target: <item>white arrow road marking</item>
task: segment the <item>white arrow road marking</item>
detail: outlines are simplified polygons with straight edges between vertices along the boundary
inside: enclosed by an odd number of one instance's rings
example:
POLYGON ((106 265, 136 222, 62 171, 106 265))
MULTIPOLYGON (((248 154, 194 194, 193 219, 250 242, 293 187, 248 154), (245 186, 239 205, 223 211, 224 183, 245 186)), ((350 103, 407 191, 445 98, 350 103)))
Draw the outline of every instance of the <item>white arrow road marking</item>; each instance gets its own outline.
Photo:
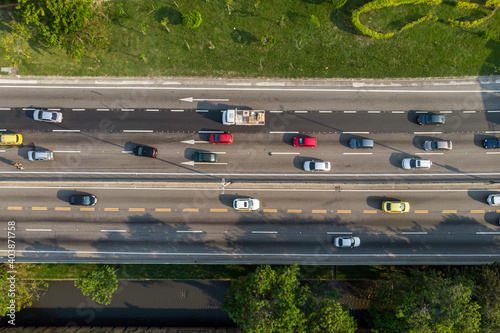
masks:
POLYGON ((207 141, 199 141, 191 140, 187 140, 185 141, 181 141, 181 143, 191 144, 200 143, 211 143, 207 141))
POLYGON ((196 99, 192 97, 187 97, 189 98, 182 98, 179 100, 187 102, 202 101, 215 101, 226 102, 230 100, 228 99, 196 99))

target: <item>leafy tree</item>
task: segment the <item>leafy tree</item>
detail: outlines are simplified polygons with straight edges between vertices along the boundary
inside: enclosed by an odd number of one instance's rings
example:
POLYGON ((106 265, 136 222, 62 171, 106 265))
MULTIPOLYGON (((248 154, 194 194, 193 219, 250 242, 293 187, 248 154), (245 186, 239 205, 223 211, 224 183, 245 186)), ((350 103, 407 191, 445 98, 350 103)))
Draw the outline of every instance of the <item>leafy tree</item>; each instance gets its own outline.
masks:
POLYGON ((196 28, 200 26, 202 22, 202 18, 200 13, 195 10, 191 10, 182 15, 182 19, 183 25, 187 27, 188 28, 192 29, 196 28))
POLYGON ((482 266, 477 278, 477 289, 474 294, 477 301, 481 307, 481 312, 482 324, 481 331, 487 333, 500 332, 500 292, 499 294, 500 286, 500 265, 497 263, 490 266, 482 266))
POLYGON ((0 264, 0 290, 2 290, 4 294, 0 298, 0 316, 4 316, 10 312, 11 299, 15 299, 15 311, 19 311, 24 308, 31 306, 33 302, 38 301, 40 297, 44 294, 48 287, 48 283, 42 280, 37 280, 34 271, 36 266, 32 264, 17 264, 15 268, 16 273, 9 274, 8 271, 10 271, 8 264, 0 264), (14 283, 15 288, 11 288, 11 283, 14 283))
POLYGON ((268 333, 279 332, 338 332, 353 333, 356 328, 355 320, 334 300, 314 297, 309 287, 301 284, 298 278, 299 268, 295 266, 285 266, 274 269, 269 266, 260 266, 255 272, 232 283, 230 288, 225 297, 222 308, 228 312, 230 316, 244 332, 264 332, 268 333))
POLYGON ((437 333, 444 332, 448 333, 479 332, 480 322, 480 306, 471 300, 474 289, 472 285, 465 283, 455 282, 436 271, 423 271, 415 270, 408 276, 398 275, 380 283, 370 308, 372 332, 385 333, 437 333))
POLYGON ((88 296, 92 293, 92 299, 98 303, 106 305, 110 304, 112 295, 117 289, 117 278, 116 274, 110 266, 104 265, 98 270, 93 271, 88 274, 82 278, 75 281, 75 286, 82 291, 83 295, 88 296))
POLYGON ((31 36, 31 31, 23 24, 15 22, 12 25, 12 31, 1 39, 2 46, 5 51, 5 60, 9 60, 11 66, 16 66, 26 60, 31 58, 29 51, 29 45, 28 41, 31 36))
POLYGON ((110 21, 105 11, 105 6, 96 1, 88 0, 19 0, 19 4, 16 8, 24 19, 24 23, 34 30, 33 37, 37 40, 50 46, 56 46, 63 49, 76 60, 79 61, 85 53, 95 57, 107 50, 109 42, 110 30, 110 21))

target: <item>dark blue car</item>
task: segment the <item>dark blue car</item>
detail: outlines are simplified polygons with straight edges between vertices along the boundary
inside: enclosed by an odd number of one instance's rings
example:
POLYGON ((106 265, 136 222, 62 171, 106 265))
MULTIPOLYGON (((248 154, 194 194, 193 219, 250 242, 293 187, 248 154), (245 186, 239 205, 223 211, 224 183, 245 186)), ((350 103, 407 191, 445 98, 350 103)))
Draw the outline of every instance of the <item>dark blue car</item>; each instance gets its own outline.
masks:
POLYGON ((500 146, 500 140, 498 139, 486 139, 483 143, 484 148, 489 149, 499 148, 500 146))

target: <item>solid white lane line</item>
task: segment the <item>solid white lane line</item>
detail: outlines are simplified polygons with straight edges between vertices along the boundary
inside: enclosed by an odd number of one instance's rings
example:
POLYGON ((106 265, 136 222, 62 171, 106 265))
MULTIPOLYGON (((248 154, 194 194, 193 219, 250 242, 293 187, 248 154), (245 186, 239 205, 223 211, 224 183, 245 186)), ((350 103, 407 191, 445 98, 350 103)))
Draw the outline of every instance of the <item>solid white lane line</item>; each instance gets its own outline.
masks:
POLYGON ((343 153, 343 155, 371 155, 374 153, 343 153))
POLYGON ((169 110, 172 112, 184 112, 184 110, 176 109, 178 110, 169 110))
POLYGON ((126 112, 131 112, 136 110, 133 109, 121 109, 121 111, 126 112))
POLYGON ((368 113, 381 113, 381 111, 368 111, 368 113))
POLYGON ((81 151, 52 151, 55 153, 81 153, 81 151))
POLYGON ((500 235, 500 232, 476 232, 477 235, 500 235))
POLYGON ((414 134, 418 135, 427 134, 442 134, 442 132, 414 132, 414 134))
POLYGON ((203 233, 203 231, 187 230, 178 230, 175 232, 180 233, 203 233))
POLYGON ((122 132, 127 133, 151 133, 154 131, 152 130, 122 130, 122 132))
POLYGON ((463 113, 476 113, 476 111, 463 111, 463 113))
POLYGON ((126 153, 131 154, 134 152, 132 151, 123 151, 120 153, 126 153))
POLYGON ((210 111, 208 110, 196 110, 196 112, 200 113, 204 113, 210 111))
POLYGON ((72 111, 85 111, 85 109, 72 109, 72 111))
POLYGON ((399 113, 397 114, 401 113, 405 113, 405 111, 391 111, 391 113, 399 113))
POLYGON ((26 231, 41 232, 50 232, 53 230, 51 229, 26 229, 26 231))
POLYGON ((0 108, 0 110, 5 111, 9 111, 12 109, 10 108, 0 108))
POLYGON ((252 231, 252 234, 276 234, 279 232, 275 231, 252 231))
POLYGON ((295 134, 300 132, 296 131, 271 131, 268 133, 273 134, 283 134, 290 133, 295 134))
POLYGON ((371 132, 359 132, 351 131, 347 131, 345 132, 341 132, 344 134, 368 134, 371 132))
POLYGON ((127 231, 125 230, 101 230, 101 232, 106 232, 111 233, 115 232, 120 233, 124 233, 127 231))
POLYGON ((439 111, 439 113, 451 113, 454 111, 439 111))
POLYGON ((308 113, 308 111, 294 111, 294 113, 308 113))
POLYGON ((403 235, 425 235, 429 233, 426 232, 402 232, 403 235))
POLYGON ((152 112, 157 112, 160 110, 158 109, 145 109, 145 111, 152 112))
POLYGON ((271 152, 268 154, 273 155, 300 155, 300 152, 271 152))
POLYGON ((485 112, 492 113, 500 113, 500 110, 489 110, 485 112))
POLYGON ((55 129, 51 131, 55 132, 80 132, 80 130, 59 130, 58 130, 55 129))
POLYGON ((429 112, 427 111, 417 111, 414 113, 421 114, 425 114, 429 112))
POLYGON ((6 150, 0 150, 0 152, 6 152, 6 150))
POLYGON ((333 111, 330 111, 327 110, 323 111, 319 111, 319 113, 333 113, 333 111))
POLYGON ((207 133, 226 133, 223 131, 217 131, 213 130, 215 131, 199 131, 200 134, 207 133))
POLYGON ((0 131, 7 131, 7 129, 0 129, 0 131))
POLYGON ((336 234, 341 235, 351 235, 354 233, 352 232, 327 232, 328 235, 336 234))
POLYGON ((212 153, 221 154, 226 154, 226 152, 214 152, 212 153))
POLYGON ((283 111, 279 111, 276 110, 272 111, 268 111, 271 113, 283 113, 283 111))
POLYGON ((243 82, 239 83, 235 82, 237 83, 226 83, 227 86, 251 86, 251 83, 249 83, 243 82))
POLYGON ((492 134, 500 133, 500 131, 486 131, 483 133, 492 134))
POLYGON ((500 152, 486 152, 486 154, 500 154, 500 152))
POLYGON ((357 113, 357 111, 351 111, 353 110, 349 111, 344 111, 344 113, 357 113))
POLYGON ((110 109, 96 109, 96 111, 110 111, 110 109))

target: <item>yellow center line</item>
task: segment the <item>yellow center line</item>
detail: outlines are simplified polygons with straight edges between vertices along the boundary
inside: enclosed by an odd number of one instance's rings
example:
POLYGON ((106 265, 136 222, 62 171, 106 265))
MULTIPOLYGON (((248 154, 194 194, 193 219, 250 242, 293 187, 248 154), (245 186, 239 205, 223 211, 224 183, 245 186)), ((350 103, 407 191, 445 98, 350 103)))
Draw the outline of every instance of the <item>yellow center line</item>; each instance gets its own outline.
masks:
POLYGON ((210 212, 226 212, 229 210, 227 209, 212 209, 214 208, 210 209, 210 212))
POLYGON ((302 213, 302 210, 288 209, 288 211, 286 212, 291 213, 302 213))
POLYGON ((95 208, 91 207, 84 207, 80 208, 80 211, 95 211, 95 208))
POLYGON ((104 208, 104 211, 119 211, 119 208, 104 208))
POLYGON ((71 207, 55 207, 55 211, 71 211, 71 207))
POLYGON ((277 209, 263 209, 263 212, 268 213, 276 213, 277 211, 277 209))
POLYGON ((312 210, 313 215, 314 213, 323 214, 324 214, 328 211, 324 210, 312 210))
POLYGON ((337 214, 350 214, 351 212, 351 210, 337 210, 337 214))
POLYGON ((485 210, 470 210, 470 213, 485 213, 485 210))
POLYGON ((157 208, 156 207, 155 212, 171 212, 171 208, 157 208))
POLYGON ((12 206, 10 206, 9 205, 8 210, 21 210, 24 208, 16 206, 14 206, 16 207, 12 206))
POLYGON ((415 210, 414 213, 419 214, 419 213, 426 214, 428 213, 428 210, 415 210))
POLYGON ((46 211, 47 209, 47 207, 32 207, 32 210, 43 211, 41 210, 46 211))
POLYGON ((184 207, 183 212, 199 212, 199 209, 197 208, 185 208, 184 207))
POLYGON ((443 215, 444 214, 447 213, 457 213, 457 210, 442 210, 443 215))
POLYGON ((377 212, 377 210, 364 210, 363 213, 368 214, 376 214, 377 212))
POLYGON ((129 208, 129 210, 127 211, 134 212, 144 212, 145 210, 145 208, 129 208))

